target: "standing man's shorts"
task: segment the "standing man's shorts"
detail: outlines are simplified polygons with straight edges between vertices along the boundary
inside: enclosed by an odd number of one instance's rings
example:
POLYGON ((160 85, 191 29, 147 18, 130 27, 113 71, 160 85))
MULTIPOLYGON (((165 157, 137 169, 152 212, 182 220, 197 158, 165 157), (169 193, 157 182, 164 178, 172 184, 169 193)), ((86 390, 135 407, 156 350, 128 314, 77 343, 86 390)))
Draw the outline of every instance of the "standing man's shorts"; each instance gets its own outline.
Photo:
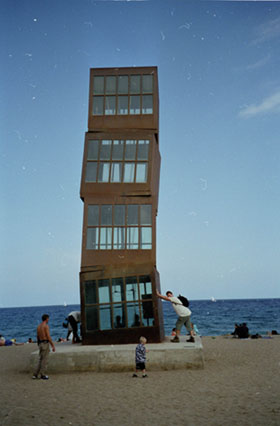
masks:
POLYGON ((192 330, 191 325, 190 314, 189 316, 183 317, 178 317, 176 324, 176 329, 180 331, 184 324, 188 331, 190 331, 192 330))

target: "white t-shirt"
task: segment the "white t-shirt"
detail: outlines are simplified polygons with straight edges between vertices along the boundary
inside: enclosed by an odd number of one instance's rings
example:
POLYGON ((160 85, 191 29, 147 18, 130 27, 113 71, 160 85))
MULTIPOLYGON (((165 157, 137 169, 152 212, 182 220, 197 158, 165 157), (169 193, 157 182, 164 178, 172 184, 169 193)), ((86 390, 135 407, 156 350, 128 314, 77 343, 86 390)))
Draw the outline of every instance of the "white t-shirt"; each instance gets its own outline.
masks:
POLYGON ((184 306, 180 300, 176 297, 170 297, 169 299, 171 300, 172 304, 173 307, 178 316, 183 317, 190 316, 191 314, 191 310, 187 307, 184 306))
POLYGON ((69 316, 73 316, 77 323, 80 322, 81 322, 81 313, 78 311, 74 311, 70 313, 69 316))

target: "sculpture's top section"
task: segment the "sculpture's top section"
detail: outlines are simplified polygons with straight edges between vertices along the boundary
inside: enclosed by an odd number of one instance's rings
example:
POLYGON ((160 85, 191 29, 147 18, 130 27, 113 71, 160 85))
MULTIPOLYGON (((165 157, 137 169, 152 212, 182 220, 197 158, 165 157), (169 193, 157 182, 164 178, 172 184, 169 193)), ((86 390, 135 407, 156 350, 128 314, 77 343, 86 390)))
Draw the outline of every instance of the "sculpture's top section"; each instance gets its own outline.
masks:
POLYGON ((90 70, 89 112, 88 119, 88 131, 112 131, 121 129, 146 130, 151 130, 158 134, 158 119, 159 105, 158 86, 157 67, 131 67, 127 68, 95 68, 90 70))

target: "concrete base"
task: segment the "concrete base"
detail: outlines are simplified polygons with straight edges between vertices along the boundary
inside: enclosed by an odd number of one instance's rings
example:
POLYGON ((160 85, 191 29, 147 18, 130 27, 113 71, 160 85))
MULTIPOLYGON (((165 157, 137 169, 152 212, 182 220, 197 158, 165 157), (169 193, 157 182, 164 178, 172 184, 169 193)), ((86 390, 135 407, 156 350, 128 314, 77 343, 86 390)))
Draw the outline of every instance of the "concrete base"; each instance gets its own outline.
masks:
MULTIPOLYGON (((79 344, 71 344, 70 342, 56 343, 56 353, 51 352, 49 357, 48 368, 48 373, 82 372, 82 371, 107 372, 133 371, 135 367, 135 352, 136 344, 110 345, 97 346, 93 345, 87 346, 79 344)), ((163 343, 153 344, 147 344, 147 366, 148 370, 165 370, 195 368, 203 368, 204 364, 202 343, 200 337, 196 336, 195 343, 186 343, 186 336, 181 336, 181 343, 171 343, 168 336, 163 343)), ((38 351, 31 353, 31 371, 33 372, 38 362, 38 351)))

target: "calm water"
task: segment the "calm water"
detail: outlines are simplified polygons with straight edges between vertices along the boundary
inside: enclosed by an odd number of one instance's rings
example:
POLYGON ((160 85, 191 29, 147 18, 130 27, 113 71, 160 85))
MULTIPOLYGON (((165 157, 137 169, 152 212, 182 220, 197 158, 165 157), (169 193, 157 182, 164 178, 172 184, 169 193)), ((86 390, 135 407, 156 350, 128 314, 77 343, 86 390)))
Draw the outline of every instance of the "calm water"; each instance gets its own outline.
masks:
MULTIPOLYGON (((201 334, 215 336, 230 333, 234 330, 234 323, 247 322, 248 327, 251 334, 259 333, 263 334, 274 329, 280 332, 280 299, 243 299, 241 300, 218 300, 215 302, 203 300, 197 301, 190 301, 190 308, 192 311, 192 322, 196 324, 201 334)), ((16 338, 18 342, 26 342, 29 337, 36 338, 36 327, 41 321, 41 317, 43 313, 47 313, 51 316, 49 323, 53 339, 56 340, 60 337, 66 337, 67 331, 62 327, 62 323, 69 312, 80 309, 80 305, 70 305, 66 307, 62 306, 53 306, 10 308, 0 308, 0 333, 7 338, 16 338)), ((176 315, 170 303, 163 302, 164 319, 165 327, 165 334, 169 335, 176 322, 176 315)))

